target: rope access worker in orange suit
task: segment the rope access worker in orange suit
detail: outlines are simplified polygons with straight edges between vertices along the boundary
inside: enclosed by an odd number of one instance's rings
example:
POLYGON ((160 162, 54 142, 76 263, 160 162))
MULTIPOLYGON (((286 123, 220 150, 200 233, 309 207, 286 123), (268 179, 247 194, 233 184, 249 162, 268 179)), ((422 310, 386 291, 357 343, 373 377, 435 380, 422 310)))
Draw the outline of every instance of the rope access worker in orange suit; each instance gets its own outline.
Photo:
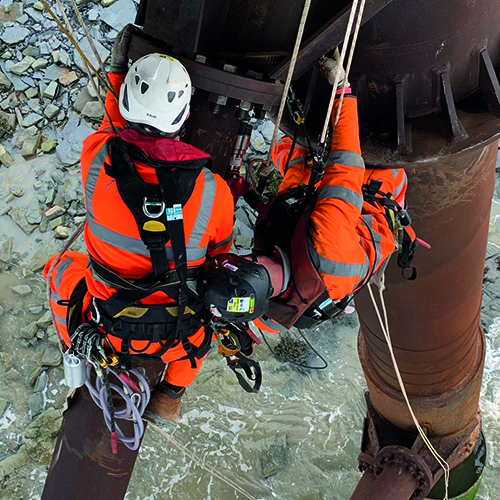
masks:
MULTIPOLYGON (((417 277, 411 265, 416 238, 404 209, 407 179, 403 169, 366 169, 361 155, 356 98, 347 87, 345 97, 331 143, 331 151, 325 163, 324 173, 319 181, 311 178, 309 151, 305 148, 292 149, 292 141, 286 138, 277 143, 273 151, 273 160, 284 177, 278 193, 259 214, 256 226, 253 256, 251 262, 234 254, 220 255, 206 264, 204 276, 199 283, 200 294, 214 314, 231 321, 253 321, 260 329, 270 333, 278 333, 291 327, 310 328, 327 319, 332 319, 343 312, 352 298, 388 260, 392 253, 399 249, 398 263, 403 270, 413 270, 410 279, 417 277)), ((331 84, 339 65, 337 60, 327 59, 322 65, 331 84)), ((336 116, 339 98, 333 106, 332 121, 336 116)))
MULTIPOLYGON (((234 210, 232 196, 225 182, 209 170, 209 155, 179 140, 190 109, 191 80, 183 65, 174 58, 156 53, 145 56, 128 67, 128 48, 133 27, 129 24, 118 35, 113 48, 109 77, 119 102, 108 92, 105 105, 110 120, 105 116, 99 129, 84 141, 81 162, 87 219, 84 236, 88 255, 68 251, 51 271, 50 280, 51 307, 59 335, 66 346, 70 347, 70 335, 80 323, 92 321, 103 334, 104 345, 119 354, 120 363, 130 369, 132 355, 139 354, 159 357, 168 364, 164 379, 156 388, 148 409, 166 419, 177 421, 180 417, 180 398, 195 378, 208 351, 212 334, 202 326, 203 303, 191 292, 197 273, 207 257, 229 251, 232 241, 234 210)), ((44 273, 46 278, 58 255, 47 263, 44 273)))

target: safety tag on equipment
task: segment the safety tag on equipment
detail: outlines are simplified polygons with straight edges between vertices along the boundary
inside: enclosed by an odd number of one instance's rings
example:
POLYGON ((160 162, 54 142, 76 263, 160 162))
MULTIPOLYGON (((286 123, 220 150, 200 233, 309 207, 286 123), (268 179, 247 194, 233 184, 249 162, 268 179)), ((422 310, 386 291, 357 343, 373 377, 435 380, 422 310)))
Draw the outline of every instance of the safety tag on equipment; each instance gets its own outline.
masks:
POLYGON ((255 299, 252 295, 251 297, 234 297, 229 300, 227 304, 226 310, 229 312, 240 313, 253 313, 255 308, 255 299))
POLYGON ((238 267, 234 265, 227 262, 223 264, 224 267, 234 272, 236 272, 238 269, 238 267))
POLYGON ((181 204, 176 204, 171 207, 172 208, 167 207, 166 210, 166 215, 167 221, 172 221, 181 220, 183 219, 182 206, 181 204))

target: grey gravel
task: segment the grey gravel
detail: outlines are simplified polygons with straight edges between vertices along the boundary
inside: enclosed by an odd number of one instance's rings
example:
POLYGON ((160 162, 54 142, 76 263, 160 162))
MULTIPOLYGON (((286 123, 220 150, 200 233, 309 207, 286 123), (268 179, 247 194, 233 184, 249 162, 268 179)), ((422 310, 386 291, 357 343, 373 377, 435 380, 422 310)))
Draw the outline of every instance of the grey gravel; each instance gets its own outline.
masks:
POLYGON ((18 285, 10 287, 13 293, 21 297, 24 297, 29 295, 32 293, 32 289, 29 285, 23 284, 22 285, 18 285))
POLYGON ((17 26, 11 27, 6 27, 0 36, 0 40, 4 42, 9 45, 14 45, 22 41, 30 34, 30 30, 26 28, 17 26))
POLYGON ((54 346, 50 346, 45 349, 40 364, 43 366, 57 366, 61 363, 62 357, 60 349, 54 346))

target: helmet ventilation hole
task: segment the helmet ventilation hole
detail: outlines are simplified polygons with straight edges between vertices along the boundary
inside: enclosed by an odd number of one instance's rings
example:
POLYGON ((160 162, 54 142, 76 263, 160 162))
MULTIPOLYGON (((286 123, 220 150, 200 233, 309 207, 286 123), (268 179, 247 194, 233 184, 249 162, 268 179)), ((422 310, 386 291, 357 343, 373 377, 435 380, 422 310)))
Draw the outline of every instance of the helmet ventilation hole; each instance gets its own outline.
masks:
POLYGON ((168 102, 170 103, 174 100, 176 93, 172 91, 169 91, 167 95, 168 102))
POLYGON ((182 91, 181 89, 178 94, 178 98, 182 97, 182 96, 184 93, 183 89, 182 91))
POLYGON ((138 85, 140 81, 140 79, 139 75, 135 75, 135 81, 136 85, 138 85))
POLYGON ((126 85, 125 84, 123 96, 122 103, 124 107, 127 111, 130 111, 129 107, 128 92, 128 86, 126 85))
POLYGON ((145 94, 146 92, 149 88, 149 84, 143 81, 141 84, 141 94, 145 94))

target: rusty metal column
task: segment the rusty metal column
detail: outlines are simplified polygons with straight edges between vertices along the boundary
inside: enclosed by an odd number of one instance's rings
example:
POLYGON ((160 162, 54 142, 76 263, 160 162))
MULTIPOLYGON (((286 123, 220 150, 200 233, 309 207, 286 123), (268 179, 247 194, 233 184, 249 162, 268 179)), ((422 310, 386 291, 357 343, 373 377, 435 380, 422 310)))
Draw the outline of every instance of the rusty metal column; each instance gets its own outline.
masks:
MULTIPOLYGON (((479 321, 482 292, 482 282, 498 145, 496 141, 486 147, 460 153, 433 162, 405 167, 409 177, 408 205, 417 234, 432 245, 432 250, 420 248, 415 262, 419 275, 415 282, 404 281, 393 261, 388 265, 385 296, 392 340, 401 373, 414 410, 421 424, 427 427, 430 437, 448 440, 446 447, 451 451, 464 439, 463 433, 477 420, 478 405, 484 360, 484 336, 479 321)), ((377 317, 367 291, 362 291, 356 300, 361 326, 358 343, 360 358, 374 409, 386 420, 401 430, 414 434, 415 428, 402 397, 389 354, 377 317)), ((468 445, 459 457, 455 457, 455 465, 461 462, 472 451, 468 445)))

